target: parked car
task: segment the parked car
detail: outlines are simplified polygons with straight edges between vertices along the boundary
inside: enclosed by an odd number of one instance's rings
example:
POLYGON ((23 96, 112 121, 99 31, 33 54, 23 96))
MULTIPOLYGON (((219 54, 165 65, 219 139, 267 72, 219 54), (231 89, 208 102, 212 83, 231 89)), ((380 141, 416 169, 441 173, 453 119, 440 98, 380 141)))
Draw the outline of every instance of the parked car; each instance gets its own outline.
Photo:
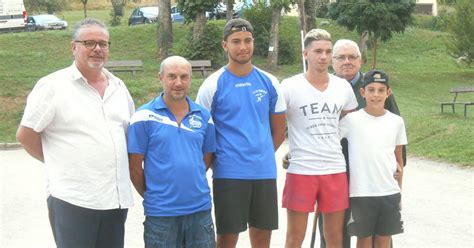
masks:
POLYGON ((150 23, 154 23, 156 22, 158 18, 159 8, 156 6, 145 6, 141 7, 136 7, 132 12, 130 18, 129 16, 128 25, 133 25, 150 23))
POLYGON ((27 18, 27 13, 24 6, 23 0, 0 0, 0 33, 4 32, 17 31, 24 31, 26 26, 27 18))
POLYGON ((29 16, 27 20, 26 29, 27 31, 48 30, 54 30, 65 29, 68 27, 68 23, 65 21, 59 18, 54 15, 46 14, 41 14, 43 15, 39 15, 29 16))
POLYGON ((242 14, 245 10, 250 8, 254 6, 252 5, 254 4, 250 3, 239 2, 238 4, 234 5, 233 12, 234 10, 233 18, 241 18, 242 16, 242 14))
POLYGON ((178 10, 176 5, 175 5, 171 7, 171 18, 172 22, 184 22, 184 16, 178 11, 180 10, 178 10))

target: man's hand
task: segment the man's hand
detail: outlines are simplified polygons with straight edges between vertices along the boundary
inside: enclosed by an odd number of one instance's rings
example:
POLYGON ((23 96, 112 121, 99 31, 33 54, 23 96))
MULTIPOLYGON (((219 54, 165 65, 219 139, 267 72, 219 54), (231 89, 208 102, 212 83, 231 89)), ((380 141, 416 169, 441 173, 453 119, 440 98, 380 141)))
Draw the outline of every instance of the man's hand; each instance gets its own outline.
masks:
POLYGON ((288 169, 289 165, 289 160, 291 157, 292 156, 288 153, 286 153, 282 158, 282 166, 284 169, 288 169))

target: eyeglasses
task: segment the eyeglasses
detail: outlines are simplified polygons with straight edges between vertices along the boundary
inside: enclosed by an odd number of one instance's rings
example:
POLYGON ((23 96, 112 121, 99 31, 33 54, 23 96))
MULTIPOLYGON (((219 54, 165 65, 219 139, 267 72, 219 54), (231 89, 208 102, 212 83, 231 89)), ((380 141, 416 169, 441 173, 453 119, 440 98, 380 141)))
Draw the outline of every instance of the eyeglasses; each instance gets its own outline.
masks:
POLYGON ((343 55, 339 55, 341 56, 334 56, 333 58, 338 61, 345 61, 346 59, 350 61, 351 62, 355 61, 355 60, 360 57, 356 55, 347 55, 349 56, 343 55))
POLYGON ((74 41, 74 42, 83 44, 86 48, 91 50, 95 49, 98 44, 100 48, 104 50, 108 50, 110 46, 111 42, 105 41, 98 41, 100 42, 93 40, 85 40, 83 41, 79 40, 74 41))

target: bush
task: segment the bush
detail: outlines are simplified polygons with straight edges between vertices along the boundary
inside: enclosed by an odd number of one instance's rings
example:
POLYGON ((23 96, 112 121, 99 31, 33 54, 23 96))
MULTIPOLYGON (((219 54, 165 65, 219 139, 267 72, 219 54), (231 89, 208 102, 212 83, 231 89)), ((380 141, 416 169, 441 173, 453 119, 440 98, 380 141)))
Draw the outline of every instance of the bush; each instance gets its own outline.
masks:
MULTIPOLYGON (((268 51, 271 23, 271 16, 272 12, 271 8, 267 7, 262 3, 258 3, 253 7, 246 10, 243 18, 247 20, 253 24, 254 30, 254 37, 255 41, 254 50, 254 55, 265 57, 268 55, 268 51)), ((296 57, 294 53, 294 48, 295 44, 292 42, 291 35, 285 35, 285 31, 282 30, 284 26, 280 25, 279 43, 278 60, 278 65, 290 64, 294 62, 296 57)))
POLYGON ((438 12, 438 16, 422 15, 414 15, 414 21, 413 25, 416 27, 436 31, 446 31, 448 26, 448 21, 451 17, 453 12, 449 12, 445 10, 441 10, 438 12))
POLYGON ((192 32, 192 26, 189 30, 185 38, 174 44, 172 51, 174 54, 178 54, 190 60, 211 60, 214 68, 218 68, 224 64, 223 50, 221 46, 222 36, 222 31, 216 24, 208 22, 204 29, 204 34, 199 41, 195 42, 191 42, 193 33, 192 32))
POLYGON ((36 13, 42 13, 46 11, 49 14, 60 12, 68 7, 68 2, 64 0, 24 0, 24 2, 25 8, 29 11, 27 12, 36 13))
POLYGON ((267 7, 262 3, 259 3, 254 6, 243 13, 243 18, 247 20, 253 24, 254 30, 255 47, 254 48, 254 55, 267 56, 268 52, 269 38, 269 33, 271 26, 271 9, 267 7))
POLYGON ((326 2, 322 2, 321 4, 317 6, 316 11, 316 17, 321 18, 327 18, 327 16, 329 8, 329 3, 326 2))

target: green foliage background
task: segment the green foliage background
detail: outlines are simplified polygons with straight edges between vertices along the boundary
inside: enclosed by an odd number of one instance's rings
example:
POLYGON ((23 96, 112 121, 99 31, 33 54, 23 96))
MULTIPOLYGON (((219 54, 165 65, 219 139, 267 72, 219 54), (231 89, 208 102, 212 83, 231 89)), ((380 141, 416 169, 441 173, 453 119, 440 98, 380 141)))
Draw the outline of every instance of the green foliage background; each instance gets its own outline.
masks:
MULTIPOLYGON (((467 119, 462 116, 462 106, 456 106, 456 113, 447 113, 441 114, 439 102, 449 101, 454 97, 449 91, 451 87, 474 85, 474 67, 460 67, 450 56, 444 43, 450 35, 444 32, 408 27, 403 34, 394 34, 392 39, 378 50, 378 69, 383 69, 390 75, 393 90, 407 127, 409 145, 408 150, 409 155, 441 160, 462 165, 474 166, 474 108, 469 108, 467 119)), ((72 63, 71 46, 71 29, 64 31, 29 32, 0 35, 0 142, 14 142, 16 130, 22 115, 27 95, 40 78, 54 71, 68 66, 72 63)), ((157 77, 160 61, 156 61, 156 34, 157 26, 152 24, 128 27, 123 19, 120 26, 110 28, 111 37, 110 60, 128 60, 139 59, 144 62, 144 70, 133 77, 128 73, 117 73, 127 85, 135 101, 137 107, 155 97, 161 90, 157 77)), ((298 58, 301 56, 301 51, 297 17, 284 16, 280 30, 281 36, 285 36, 293 46, 286 48, 298 58)), ((334 40, 348 38, 357 41, 359 37, 357 33, 331 23, 325 27, 332 35, 334 40)), ((280 80, 302 71, 301 59, 298 59, 293 63, 281 66, 275 74, 280 80)), ((173 29, 175 43, 184 40, 189 30, 188 25, 174 24, 173 29)), ((82 10, 64 12, 61 17, 65 19, 72 25, 83 17, 82 10)), ((90 10, 88 16, 108 21, 109 10, 90 10)), ((195 74, 192 81, 191 97, 195 98, 197 91, 203 80, 199 74, 195 74)), ((263 69, 267 58, 255 56, 253 62, 263 69)), ((458 97, 460 101, 474 101, 474 94, 463 94, 458 97)), ((210 21, 222 31, 224 21, 210 21)), ((125 16, 129 16, 130 10, 126 10, 125 16)), ((368 67, 362 68, 365 72, 368 67)))

